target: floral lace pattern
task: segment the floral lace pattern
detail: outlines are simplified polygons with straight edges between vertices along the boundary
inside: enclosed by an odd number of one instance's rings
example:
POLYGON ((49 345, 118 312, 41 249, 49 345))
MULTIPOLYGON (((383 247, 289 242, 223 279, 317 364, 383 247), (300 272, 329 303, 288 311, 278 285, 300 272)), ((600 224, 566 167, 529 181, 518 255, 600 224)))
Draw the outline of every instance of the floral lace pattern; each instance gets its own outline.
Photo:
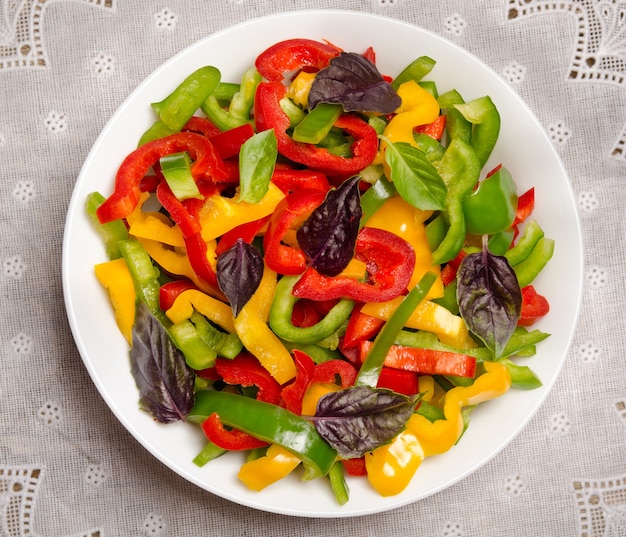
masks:
POLYGON ((214 0, 210 2, 120 2, 116 0, 0 0, 0 155, 4 160, 0 185, 0 284, 2 292, 0 407, 0 537, 77 537, 201 535, 320 536, 351 534, 431 535, 441 537, 560 534, 581 537, 626 537, 626 476, 620 474, 626 445, 626 376, 624 365, 624 286, 626 173, 626 0, 494 0, 479 3, 399 0, 214 0), (111 114, 153 69, 200 38, 252 17, 298 9, 314 8, 360 10, 393 17, 425 28, 463 46, 486 61, 533 108, 570 175, 585 245, 583 313, 562 373, 538 414, 510 446, 482 469, 439 494, 388 514, 352 520, 305 520, 255 513, 253 529, 249 510, 203 492, 166 469, 131 438, 103 402, 88 377, 66 323, 60 279, 60 255, 65 214, 75 180, 93 142, 111 114), (560 69, 549 73, 524 45, 539 42, 560 69))

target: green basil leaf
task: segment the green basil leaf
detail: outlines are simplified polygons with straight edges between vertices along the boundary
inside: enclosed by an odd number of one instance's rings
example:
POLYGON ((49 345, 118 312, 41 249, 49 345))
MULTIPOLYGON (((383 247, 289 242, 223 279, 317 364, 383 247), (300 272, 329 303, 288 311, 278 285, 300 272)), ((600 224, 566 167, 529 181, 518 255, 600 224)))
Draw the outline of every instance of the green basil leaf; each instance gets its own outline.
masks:
POLYGON ((229 301, 235 317, 250 299, 258 287, 262 278, 264 265, 262 256, 256 247, 243 241, 239 238, 233 246, 218 256, 217 263, 217 275, 218 285, 229 301))
POLYGON ((405 142, 399 142, 395 143, 387 142, 385 157, 390 168, 391 179, 397 190, 404 200, 416 208, 424 210, 442 210, 445 205, 447 190, 445 183, 425 153, 419 149, 405 142))
POLYGON ((311 265, 319 272, 328 276, 336 276, 345 268, 353 257, 362 214, 358 184, 361 178, 356 176, 345 181, 337 188, 329 191, 323 203, 316 208, 297 231, 296 236, 299 245, 311 261, 311 265))
POLYGON ((319 434, 334 448, 343 459, 358 458, 380 446, 388 443, 403 430, 408 420, 413 413, 420 395, 409 397, 386 389, 374 388, 367 386, 355 386, 325 395, 319 400, 313 422, 319 434))
POLYGON ((274 169, 278 153, 276 137, 272 128, 255 134, 242 145, 239 156, 240 189, 239 200, 251 203, 258 203, 267 193, 269 185, 274 169))
POLYGON ((151 313, 143 301, 138 301, 132 335, 132 347, 129 352, 131 372, 140 393, 139 407, 150 414, 159 422, 166 423, 184 420, 194 404, 194 372, 187 366, 184 354, 174 346, 166 330, 151 313))
POLYGON ((514 332, 520 317, 522 299, 521 290, 515 273, 505 257, 493 255, 484 247, 480 252, 467 255, 460 264, 457 274, 457 297, 460 314, 469 328, 494 354, 496 358, 501 357, 508 342, 514 332))

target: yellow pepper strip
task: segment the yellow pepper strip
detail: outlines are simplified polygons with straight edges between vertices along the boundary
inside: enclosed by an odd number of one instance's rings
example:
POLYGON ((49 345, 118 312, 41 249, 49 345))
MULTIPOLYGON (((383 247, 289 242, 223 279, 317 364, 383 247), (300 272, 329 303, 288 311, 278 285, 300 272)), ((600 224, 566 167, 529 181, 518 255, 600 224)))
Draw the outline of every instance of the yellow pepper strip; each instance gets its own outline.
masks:
POLYGON ((167 316, 174 324, 184 320, 189 319, 195 310, 211 321, 216 324, 229 333, 233 333, 236 331, 231 307, 223 302, 198 290, 189 289, 179 294, 170 308, 165 312, 167 316))
POLYGON ((131 218, 127 219, 129 222, 129 233, 135 237, 155 240, 173 247, 185 247, 184 239, 180 228, 171 221, 166 215, 156 212, 135 211, 131 218))
POLYGON ((132 328, 134 323, 135 311, 135 297, 136 295, 133 281, 125 261, 122 257, 114 260, 98 264, 94 268, 96 277, 104 288, 108 291, 110 300, 115 312, 115 318, 117 325, 129 344, 132 344, 132 328))
POLYGON ((258 203, 250 203, 243 201, 239 201, 239 194, 232 198, 227 198, 218 193, 207 197, 199 213, 199 219, 201 226, 201 234, 203 239, 208 242, 222 235, 228 231, 240 225, 251 222, 272 214, 278 204, 286 195, 274 184, 270 183, 268 191, 258 203))
POLYGON ((484 362, 486 372, 479 376, 471 386, 457 386, 446 392, 443 409, 446 418, 432 422, 420 414, 413 414, 407 424, 407 428, 414 433, 423 449, 425 457, 447 452, 458 440, 463 431, 462 409, 500 396, 508 391, 511 385, 511 379, 507 367, 497 362, 484 362))
POLYGON ((302 405, 302 416, 314 416, 316 412, 319 399, 323 396, 329 393, 338 391, 342 389, 339 385, 332 383, 315 382, 309 386, 304 395, 302 405))
POLYGON ((418 387, 419 391, 422 395, 422 400, 429 402, 432 400, 435 394, 435 381, 433 377, 429 375, 420 375, 418 379, 418 387))
POLYGON ((410 144, 416 146, 413 131, 416 126, 423 125, 431 123, 437 119, 440 113, 440 108, 438 103, 434 96, 424 89, 413 79, 400 85, 397 91, 402 99, 402 105, 396 110, 396 114, 390 121, 386 127, 383 134, 387 139, 393 143, 398 142, 405 142, 410 144))
POLYGON ((281 446, 273 444, 268 447, 265 455, 242 465, 238 474, 239 479, 250 489, 256 491, 261 491, 266 487, 285 477, 295 469, 301 462, 300 458, 281 446))
POLYGON ((292 81, 287 88, 286 97, 290 98, 294 103, 305 109, 308 107, 308 98, 311 86, 315 77, 316 73, 309 73, 302 71, 292 81))
POLYGON ((282 385, 296 376, 296 368, 292 356, 279 339, 269 327, 267 321, 277 282, 277 273, 265 266, 261 281, 255 293, 240 311, 234 321, 236 332, 244 346, 258 359, 261 365, 282 385))
POLYGON ((409 289, 415 286, 428 271, 436 274, 437 278, 425 298, 429 300, 443 296, 443 285, 440 275, 441 269, 439 265, 432 266, 432 254, 428 242, 424 223, 431 215, 433 211, 423 211, 412 206, 399 196, 394 196, 385 202, 367 221, 367 226, 387 230, 399 236, 408 242, 414 249, 416 258, 414 271, 409 284, 409 289))
MULTIPOLYGON (((444 307, 434 302, 426 300, 421 302, 411 315, 405 326, 414 329, 424 330, 435 333, 441 342, 462 350, 476 347, 474 340, 470 337, 467 327, 461 317, 453 314, 444 307)), ((386 302, 368 303, 363 306, 361 312, 387 321, 404 297, 398 297, 386 302)))
POLYGON ((384 445, 365 455, 365 459, 368 481, 377 492, 384 497, 396 495, 403 491, 410 482, 424 458, 424 452, 415 434, 409 428, 398 434, 390 444, 384 445))

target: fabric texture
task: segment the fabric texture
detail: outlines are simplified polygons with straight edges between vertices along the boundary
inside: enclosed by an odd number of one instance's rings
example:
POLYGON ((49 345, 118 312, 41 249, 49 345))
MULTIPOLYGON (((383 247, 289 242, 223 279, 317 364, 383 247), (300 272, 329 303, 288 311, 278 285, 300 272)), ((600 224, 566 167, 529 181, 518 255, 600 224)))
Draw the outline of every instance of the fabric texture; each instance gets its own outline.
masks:
POLYGON ((0 537, 200 536, 423 535, 443 537, 477 537, 554 535, 587 537, 626 536, 626 390, 624 298, 626 291, 622 272, 626 254, 626 188, 626 2, 619 0, 419 0, 214 0, 210 2, 95 0, 0 0, 0 295, 0 537), (298 519, 244 508, 202 490, 172 472, 138 444, 108 409, 90 378, 77 351, 66 319, 61 278, 62 237, 69 200, 82 164, 104 125, 131 91, 158 66, 200 38, 251 18, 285 11, 326 8, 354 10, 396 18, 430 30, 468 50, 500 74, 529 105, 549 135, 566 168, 577 202, 585 248, 585 277, 581 316, 565 365, 549 397, 517 438, 488 464, 450 488, 414 504, 385 513, 353 519, 298 519))

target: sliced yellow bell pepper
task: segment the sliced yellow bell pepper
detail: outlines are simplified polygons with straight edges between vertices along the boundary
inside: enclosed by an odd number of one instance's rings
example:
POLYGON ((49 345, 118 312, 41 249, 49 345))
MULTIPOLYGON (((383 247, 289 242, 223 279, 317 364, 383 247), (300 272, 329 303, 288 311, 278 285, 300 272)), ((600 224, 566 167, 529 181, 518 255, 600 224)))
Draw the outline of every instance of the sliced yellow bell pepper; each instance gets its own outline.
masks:
MULTIPOLYGON (((461 317, 453 314, 446 308, 432 301, 426 300, 421 302, 411 315, 406 324, 408 328, 423 330, 435 333, 441 342, 452 346, 460 350, 476 347, 476 343, 470 336, 466 325, 461 317)), ((386 302, 368 303, 363 306, 362 312, 380 319, 387 320, 397 308, 404 297, 398 297, 386 302)))
POLYGON ((292 81, 287 88, 286 97, 290 98, 294 103, 305 109, 308 107, 308 97, 313 82, 315 78, 316 73, 309 73, 302 70, 292 81))
POLYGON ((199 213, 199 219, 201 226, 201 234, 203 239, 208 242, 222 235, 228 231, 240 225, 260 219, 273 213, 276 207, 285 195, 274 183, 270 183, 268 191, 258 203, 250 203, 243 201, 239 201, 239 194, 232 198, 227 198, 218 193, 207 197, 199 213))
POLYGON ((408 242, 413 247, 415 254, 415 268, 408 288, 414 287, 427 272, 433 272, 438 277, 427 294, 426 301, 443 296, 443 285, 440 275, 441 270, 439 265, 432 266, 432 254, 428 242, 424 222, 432 215, 432 211, 423 211, 412 206, 399 196, 394 196, 385 202, 367 221, 367 226, 387 230, 399 236, 408 242))
POLYGON ((166 315, 174 324, 190 318, 195 310, 211 321, 216 324, 229 333, 233 333, 236 331, 233 318, 231 306, 198 290, 189 289, 179 294, 170 308, 166 311, 166 315))
POLYGON ((484 362, 486 372, 481 375, 469 386, 458 386, 451 389, 446 393, 443 408, 445 419, 431 421, 419 414, 413 414, 407 423, 407 427, 416 437, 424 451, 424 456, 429 456, 443 453, 447 451, 457 442, 461 435, 464 427, 462 413, 462 409, 500 396, 507 392, 511 385, 511 379, 507 367, 497 362, 484 362))
POLYGON ((114 310, 116 323, 121 332, 129 344, 132 344, 132 328, 134 323, 135 313, 135 299, 136 295, 133 281, 125 261, 122 257, 114 260, 98 264, 94 268, 96 277, 103 287, 108 291, 110 300, 114 310))
POLYGON ((393 143, 398 142, 404 142, 416 146, 413 131, 416 126, 423 125, 431 123, 437 119, 440 113, 440 107, 435 97, 423 88, 416 81, 412 80, 400 85, 397 91, 402 99, 402 104, 396 111, 396 115, 391 119, 385 129, 383 134, 387 139, 393 143))
POLYGON ((410 429, 406 429, 397 435, 390 444, 384 445, 365 455, 365 459, 368 481, 380 495, 386 497, 398 494, 406 488, 424 459, 424 452, 415 434, 410 429))
POLYGON ((296 366, 290 353, 270 328, 267 322, 271 305, 277 282, 277 273, 265 266, 261 281, 255 293, 240 311, 234 321, 235 330, 243 344, 259 361, 262 365, 281 385, 295 377, 296 373, 296 366))
POLYGON ((304 395, 302 403, 302 416, 314 416, 316 412, 319 399, 323 396, 329 393, 338 391, 342 389, 339 385, 332 383, 315 382, 308 387, 304 395))
POLYGON ((153 212, 135 211, 130 218, 127 219, 129 223, 129 233, 138 238, 143 238, 158 241, 173 247, 185 247, 184 239, 180 228, 175 224, 164 214, 157 212, 153 212))
POLYGON ((272 444, 268 448, 265 455, 242 465, 238 474, 239 479, 250 489, 256 491, 260 491, 291 473, 300 463, 301 459, 286 449, 276 444, 272 444))

